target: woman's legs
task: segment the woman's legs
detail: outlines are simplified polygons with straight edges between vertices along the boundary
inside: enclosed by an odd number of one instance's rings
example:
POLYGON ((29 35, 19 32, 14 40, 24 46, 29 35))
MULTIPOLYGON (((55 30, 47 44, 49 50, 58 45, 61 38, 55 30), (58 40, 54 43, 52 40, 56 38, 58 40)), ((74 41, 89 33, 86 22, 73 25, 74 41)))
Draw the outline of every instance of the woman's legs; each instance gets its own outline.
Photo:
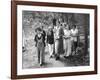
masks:
POLYGON ((55 54, 58 54, 58 40, 56 40, 55 43, 55 54))
POLYGON ((51 57, 53 54, 53 44, 48 44, 49 49, 49 53, 51 57))
POLYGON ((74 48, 75 54, 76 54, 77 42, 78 41, 74 41, 74 48))
POLYGON ((71 54, 71 40, 69 38, 67 41, 68 48, 67 46, 67 56, 70 56, 71 54))
POLYGON ((72 52, 73 50, 72 54, 73 56, 76 52, 77 44, 77 41, 72 41, 72 52))
POLYGON ((64 49, 65 51, 64 56, 67 56, 68 44, 68 43, 67 39, 64 39, 64 49))
POLYGON ((45 59, 44 54, 44 45, 42 45, 42 47, 40 49, 40 64, 41 66, 44 62, 44 57, 45 59))
POLYGON ((58 48, 59 42, 57 39, 55 42, 55 55, 57 61, 59 58, 58 48))
POLYGON ((38 59, 38 63, 40 63, 40 50, 37 46, 37 53, 38 59))
POLYGON ((43 64, 45 56, 44 58, 44 48, 45 48, 43 43, 41 43, 39 44, 38 42, 37 47, 38 58, 38 62, 41 66, 43 64))

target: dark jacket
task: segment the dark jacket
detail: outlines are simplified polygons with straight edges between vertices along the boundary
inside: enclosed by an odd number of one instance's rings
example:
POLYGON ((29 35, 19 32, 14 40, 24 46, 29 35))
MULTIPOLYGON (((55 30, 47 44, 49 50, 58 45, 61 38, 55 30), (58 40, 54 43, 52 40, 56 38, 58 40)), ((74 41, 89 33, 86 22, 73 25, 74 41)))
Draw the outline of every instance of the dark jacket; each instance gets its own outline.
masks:
POLYGON ((43 37, 45 43, 45 41, 46 33, 43 29, 43 37))
POLYGON ((54 44, 54 34, 52 30, 51 33, 52 34, 47 34, 47 43, 52 44, 54 44))
POLYGON ((44 44, 45 47, 45 41, 44 43, 45 39, 44 41, 44 35, 41 33, 42 34, 41 37, 37 37, 39 36, 36 34, 34 40, 36 42, 35 46, 37 47, 37 45, 38 41, 42 39, 42 41, 44 44))

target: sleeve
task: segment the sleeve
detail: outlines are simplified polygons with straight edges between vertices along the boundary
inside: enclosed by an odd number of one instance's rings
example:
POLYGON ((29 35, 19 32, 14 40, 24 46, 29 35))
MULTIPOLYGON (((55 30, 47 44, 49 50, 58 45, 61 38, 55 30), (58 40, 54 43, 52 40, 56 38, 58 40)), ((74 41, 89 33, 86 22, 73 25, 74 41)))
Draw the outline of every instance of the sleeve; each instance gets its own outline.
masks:
POLYGON ((37 38, 36 40, 37 36, 36 34, 34 40, 36 42, 37 42, 37 38))
POLYGON ((77 28, 76 32, 76 36, 79 36, 79 33, 77 28))
POLYGON ((54 39, 54 32, 52 30, 52 35, 54 39))
POLYGON ((43 31, 43 41, 45 41, 46 33, 47 32, 43 31))
POLYGON ((37 36, 36 34, 34 39, 35 43, 35 47, 37 47, 37 36))
POLYGON ((46 33, 43 29, 43 34, 45 38, 46 34, 46 33))
POLYGON ((46 40, 47 44, 49 39, 48 38, 48 34, 47 32, 47 38, 46 40))

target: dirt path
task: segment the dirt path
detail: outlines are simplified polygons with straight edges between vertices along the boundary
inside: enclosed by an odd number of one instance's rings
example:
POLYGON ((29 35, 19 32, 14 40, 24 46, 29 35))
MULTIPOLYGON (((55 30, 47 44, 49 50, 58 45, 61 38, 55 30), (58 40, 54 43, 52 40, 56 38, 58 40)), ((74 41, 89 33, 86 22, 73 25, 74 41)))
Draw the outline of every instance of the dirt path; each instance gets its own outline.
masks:
MULTIPOLYGON (((55 58, 49 58, 49 52, 48 54, 47 50, 46 48, 45 59, 45 64, 43 65, 42 68, 57 67, 66 67, 71 66, 69 67, 74 66, 81 66, 79 65, 83 66, 81 65, 85 66, 83 65, 89 65, 89 60, 86 61, 88 62, 84 61, 89 58, 87 57, 88 58, 84 57, 86 58, 79 56, 75 56, 67 59, 63 58, 63 55, 60 55, 60 60, 55 60, 55 58)), ((24 52, 23 53, 23 60, 22 58, 23 62, 23 69, 30 68, 40 68, 41 66, 39 65, 37 61, 38 61, 37 58, 36 47, 33 47, 29 49, 24 52)))

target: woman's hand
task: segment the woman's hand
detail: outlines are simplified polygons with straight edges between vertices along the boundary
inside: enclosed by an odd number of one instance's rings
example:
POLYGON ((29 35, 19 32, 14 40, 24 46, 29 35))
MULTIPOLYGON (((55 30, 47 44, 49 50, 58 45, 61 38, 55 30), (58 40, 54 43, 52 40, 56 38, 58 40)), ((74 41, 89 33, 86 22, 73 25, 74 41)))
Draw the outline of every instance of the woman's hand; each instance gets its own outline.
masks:
POLYGON ((63 36, 64 39, 68 39, 72 36, 63 36))

